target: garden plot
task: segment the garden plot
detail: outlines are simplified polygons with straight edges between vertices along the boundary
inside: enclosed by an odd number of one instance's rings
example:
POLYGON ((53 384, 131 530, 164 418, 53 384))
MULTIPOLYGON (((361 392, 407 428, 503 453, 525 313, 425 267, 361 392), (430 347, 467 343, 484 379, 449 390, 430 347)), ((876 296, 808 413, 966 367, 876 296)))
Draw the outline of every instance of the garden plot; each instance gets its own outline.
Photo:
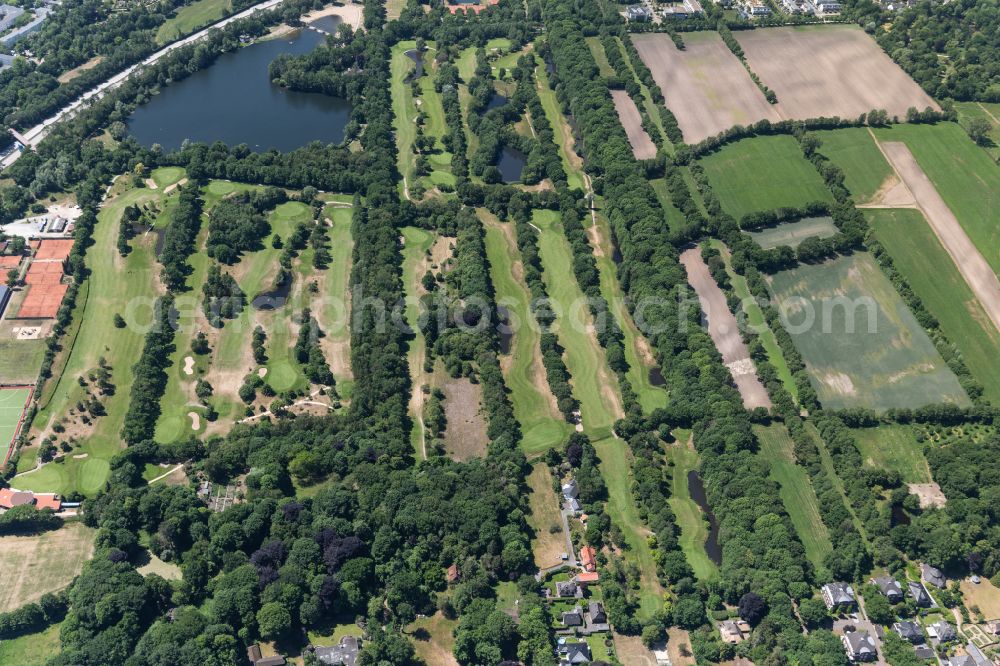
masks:
POLYGON ((633 42, 663 93, 667 106, 675 115, 686 142, 697 143, 734 125, 749 125, 765 118, 773 122, 781 119, 774 107, 768 103, 741 63, 729 50, 716 31, 688 33, 684 34, 685 50, 678 50, 669 35, 661 33, 637 34, 632 36, 633 42))
POLYGON ((942 402, 969 405, 969 399, 925 332, 870 256, 864 252, 818 264, 802 266, 770 276, 769 281, 785 324, 805 362, 813 384, 825 408, 863 407, 872 409, 911 408, 942 402))
POLYGON ((734 35, 741 46, 750 67, 777 95, 776 113, 783 119, 803 119, 838 116, 844 118, 856 118, 861 114, 877 109, 886 110, 889 115, 903 118, 911 106, 921 111, 928 107, 938 110, 938 106, 862 29, 852 25, 823 25, 819 26, 787 27, 735 31, 734 35))

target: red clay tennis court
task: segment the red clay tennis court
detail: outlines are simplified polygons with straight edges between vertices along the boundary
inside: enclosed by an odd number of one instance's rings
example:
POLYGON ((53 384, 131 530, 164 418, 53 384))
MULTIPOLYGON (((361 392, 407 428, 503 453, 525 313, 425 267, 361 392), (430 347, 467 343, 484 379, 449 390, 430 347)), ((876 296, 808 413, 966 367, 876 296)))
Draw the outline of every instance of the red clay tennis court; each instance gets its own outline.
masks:
POLYGON ((29 283, 26 295, 18 313, 15 318, 20 319, 50 319, 55 318, 69 285, 54 283, 29 283))
POLYGON ((22 260, 22 256, 18 255, 4 255, 0 257, 0 270, 5 272, 17 268, 22 260))
POLYGON ((61 280, 64 273, 62 264, 58 261, 54 262, 41 262, 33 261, 30 266, 25 277, 25 282, 30 285, 43 284, 58 284, 61 280))
POLYGON ((71 239, 45 239, 41 241, 35 256, 35 261, 49 261, 54 260, 59 261, 63 261, 69 257, 71 252, 74 241, 71 239))

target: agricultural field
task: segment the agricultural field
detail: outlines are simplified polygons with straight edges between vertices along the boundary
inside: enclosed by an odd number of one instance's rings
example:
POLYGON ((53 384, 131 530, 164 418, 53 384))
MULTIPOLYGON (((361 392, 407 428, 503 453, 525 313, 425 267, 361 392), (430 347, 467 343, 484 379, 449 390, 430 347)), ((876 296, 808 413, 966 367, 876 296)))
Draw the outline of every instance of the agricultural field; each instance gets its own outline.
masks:
POLYGON ((782 246, 795 248, 808 238, 827 238, 837 234, 837 228, 831 217, 815 217, 782 224, 749 233, 754 241, 763 249, 771 249, 782 246))
POLYGON ((501 355, 501 364, 515 414, 522 431, 521 448, 529 455, 540 453, 564 442, 573 427, 563 419, 548 385, 539 343, 540 334, 530 309, 530 294, 523 278, 524 269, 513 235, 513 223, 501 223, 485 210, 479 210, 486 227, 486 250, 498 305, 506 310, 512 334, 510 353, 501 355))
POLYGON ((777 96, 776 113, 783 119, 804 119, 836 116, 853 119, 874 109, 886 110, 891 117, 905 118, 908 109, 914 107, 921 111, 928 107, 938 110, 937 104, 858 26, 843 24, 770 28, 763 30, 740 30, 733 33, 743 50, 749 67, 777 96))
POLYGON ((917 441, 917 432, 915 426, 901 425, 881 425, 875 428, 855 429, 853 432, 858 449, 864 461, 875 466, 898 472, 901 476, 904 483, 933 483, 929 466, 923 452, 923 444, 917 441))
POLYGON ((815 265, 804 265, 769 277, 771 289, 785 318, 786 326, 804 360, 821 403, 828 408, 864 407, 877 410, 899 407, 913 408, 928 404, 946 402, 968 406, 968 398, 924 331, 869 254, 857 253, 815 265))
POLYGON ((742 64, 730 51, 716 31, 684 33, 685 50, 678 50, 670 36, 662 33, 634 34, 632 39, 643 61, 650 70, 657 85, 661 88, 667 106, 675 115, 686 142, 693 144, 735 125, 749 125, 763 119, 775 122, 781 119, 750 77, 742 64))
POLYGON ((64 589, 81 570, 85 561, 90 558, 93 551, 96 531, 78 522, 70 522, 59 529, 29 536, 8 535, 0 539, 0 577, 4 582, 0 596, 0 612, 7 612, 26 604, 38 600, 43 594, 64 589))
POLYGON ((1000 401, 1000 379, 991 367, 1000 354, 1000 335, 950 257, 941 245, 919 211, 903 209, 893 210, 868 209, 864 213, 874 231, 876 239, 886 248, 895 264, 929 312, 934 315, 948 339, 957 346, 969 370, 984 388, 987 398, 994 402, 1000 401))
POLYGON ((844 128, 814 133, 822 143, 818 151, 842 170, 845 176, 845 185, 858 205, 884 203, 884 195, 898 185, 899 180, 874 141, 869 128, 844 128))
POLYGON ((801 207, 812 202, 832 202, 832 198, 821 177, 804 157, 796 140, 788 135, 750 137, 728 145, 700 160, 712 187, 726 212, 738 219, 749 213, 771 210, 782 207, 801 207))
POLYGON ((768 426, 754 426, 754 432, 760 444, 760 452, 771 468, 771 478, 779 483, 781 499, 804 546, 808 558, 817 569, 822 569, 824 557, 833 550, 830 536, 819 511, 818 501, 810 479, 805 469, 796 463, 794 443, 784 425, 773 424, 768 426))
POLYGON ((641 160, 651 159, 656 156, 657 149, 655 144, 642 126, 642 117, 632 98, 623 90, 612 90, 611 93, 619 119, 625 130, 635 158, 641 160))

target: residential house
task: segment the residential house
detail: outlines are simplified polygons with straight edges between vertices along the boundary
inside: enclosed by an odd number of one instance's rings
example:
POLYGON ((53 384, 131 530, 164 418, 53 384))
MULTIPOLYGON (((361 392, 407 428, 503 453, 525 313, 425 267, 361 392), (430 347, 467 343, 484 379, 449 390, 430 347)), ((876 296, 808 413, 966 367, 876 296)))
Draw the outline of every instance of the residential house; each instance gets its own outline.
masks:
POLYGON ((645 22, 651 21, 653 17, 653 13, 650 8, 642 5, 634 5, 625 9, 625 17, 628 21, 645 22))
POLYGON ((585 571, 590 572, 595 572, 597 567, 596 556, 596 552, 594 548, 588 545, 580 549, 580 562, 585 571))
POLYGON ((606 624, 608 620, 606 613, 601 603, 597 602, 590 602, 588 608, 588 613, 591 624, 606 624))
POLYGON ((910 581, 908 584, 908 591, 910 595, 914 600, 917 606, 923 608, 929 607, 933 605, 932 599, 923 584, 917 581, 910 581))
POLYGON ((989 622, 985 624, 985 631, 990 634, 995 635, 1000 635, 1000 620, 989 622))
POLYGON ((976 666, 994 666, 993 661, 987 657, 977 645, 970 641, 966 644, 966 652, 973 660, 976 666))
POLYGON ((840 638, 843 644, 848 657, 852 662, 867 661, 874 661, 877 657, 877 651, 875 642, 871 635, 866 631, 848 631, 840 638))
POLYGON ((849 584, 840 582, 834 582, 822 586, 821 592, 824 602, 828 609, 844 611, 853 609, 856 605, 856 599, 855 594, 852 588, 849 584))
POLYGON ((942 661, 943 666, 976 666, 975 661, 968 655, 957 655, 942 661))
POLYGON ((588 664, 592 659, 591 652, 588 644, 584 642, 566 642, 559 646, 560 662, 560 666, 567 666, 575 664, 588 664))
POLYGON ((895 633, 905 640, 913 644, 921 643, 924 639, 923 633, 919 625, 913 621, 905 620, 893 624, 892 628, 895 633))
POLYGON ((599 574, 596 572, 580 572, 574 579, 579 586, 585 587, 590 584, 596 584, 599 580, 599 574))
POLYGON ((338 645, 332 646, 314 646, 314 654, 319 662, 331 666, 355 666, 361 646, 361 640, 353 636, 344 636, 338 645))
POLYGON ((247 650, 247 658, 252 666, 282 666, 286 663, 284 657, 280 655, 266 657, 262 656, 261 649, 259 644, 252 644, 247 650))
POLYGON ((0 488, 0 514, 16 506, 27 505, 33 505, 37 510, 48 509, 58 513, 62 508, 62 502, 58 494, 50 493, 41 493, 37 494, 30 491, 22 491, 11 488, 0 488))
POLYGON ((555 584, 556 597, 563 598, 572 598, 576 597, 579 589, 577 583, 572 580, 567 581, 557 581, 555 584))
POLYGON ((921 563, 921 580, 925 583, 932 585, 940 589, 945 589, 947 582, 947 580, 943 573, 937 568, 925 563, 921 563))
POLYGON ((574 512, 578 512, 581 511, 581 505, 578 499, 574 498, 566 501, 565 504, 568 509, 574 512))
POLYGON ((566 500, 576 499, 579 493, 577 484, 574 478, 562 485, 562 494, 566 500))
POLYGON ((842 11, 842 6, 840 3, 833 0, 816 0, 813 4, 815 13, 818 16, 826 16, 838 14, 842 11))
POLYGON ((720 635, 723 642, 734 644, 738 643, 744 640, 745 637, 742 628, 734 620, 725 620, 720 623, 719 626, 720 635))
POLYGON ((925 660, 936 660, 937 656, 933 648, 925 644, 914 646, 914 651, 918 659, 925 660))
POLYGON ((903 591, 901 585, 892 577, 887 576, 885 577, 878 577, 871 579, 872 584, 878 587, 882 594, 887 598, 890 603, 895 604, 903 601, 903 591))
POLYGON ((583 615, 580 607, 576 606, 570 611, 562 612, 561 621, 564 626, 570 627, 583 626, 583 615))
POLYGON ((747 17, 758 16, 768 16, 771 12, 769 6, 762 0, 742 0, 742 11, 747 17))
POLYGON ((931 624, 928 628, 928 632, 932 638, 936 638, 939 643, 946 643, 954 640, 958 637, 955 628, 946 621, 942 620, 931 624))

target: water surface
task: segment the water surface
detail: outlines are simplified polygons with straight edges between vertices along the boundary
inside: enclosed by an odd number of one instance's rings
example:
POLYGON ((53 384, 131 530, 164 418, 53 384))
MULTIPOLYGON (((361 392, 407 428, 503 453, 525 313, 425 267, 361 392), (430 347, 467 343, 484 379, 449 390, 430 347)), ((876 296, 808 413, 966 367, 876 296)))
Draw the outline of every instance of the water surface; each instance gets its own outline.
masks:
POLYGON ((697 471, 691 469, 688 473, 688 484, 690 497, 701 509, 709 524, 709 532, 704 547, 709 558, 717 565, 722 565, 722 550, 718 540, 719 528, 718 522, 708 502, 703 483, 697 471))

